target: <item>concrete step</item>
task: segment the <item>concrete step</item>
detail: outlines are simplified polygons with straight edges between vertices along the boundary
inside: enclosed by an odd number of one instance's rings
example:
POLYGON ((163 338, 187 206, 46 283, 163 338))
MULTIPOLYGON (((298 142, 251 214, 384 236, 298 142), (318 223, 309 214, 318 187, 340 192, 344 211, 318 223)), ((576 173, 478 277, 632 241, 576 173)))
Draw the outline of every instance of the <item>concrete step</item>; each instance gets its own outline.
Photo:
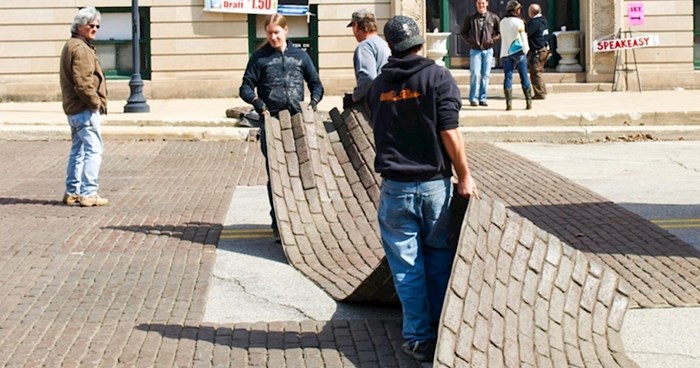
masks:
MULTIPOLYGON (((612 84, 604 83, 546 83, 546 87, 549 94, 556 93, 570 93, 593 92, 611 92, 612 88, 612 84)), ((499 83, 495 83, 490 80, 487 95, 489 98, 494 97, 505 98, 502 81, 499 83)), ((524 98, 519 78, 513 80, 513 96, 516 98, 524 98)), ((459 83, 460 91, 463 99, 468 99, 469 95, 469 81, 465 83, 459 83)))
MULTIPOLYGON (((585 83, 585 73, 562 73, 551 71, 546 71, 543 76, 545 82, 549 93, 604 92, 610 92, 612 89, 612 83, 585 83)), ((334 75, 331 80, 324 80, 324 86, 326 95, 341 95, 352 90, 355 85, 354 75, 334 75)), ((503 73, 503 69, 493 69, 490 75, 488 95, 504 97, 502 90, 504 77, 503 73)), ((463 97, 468 95, 470 77, 470 73, 468 69, 450 69, 458 84, 463 97)), ((520 78, 515 72, 513 81, 515 86, 514 90, 519 90, 520 78)), ((521 91, 519 96, 523 96, 521 91)))
MULTIPOLYGON (((592 92, 612 92, 612 83, 585 83, 585 73, 570 73, 544 72, 543 77, 547 87, 548 93, 569 93, 592 92)), ((503 85, 504 77, 502 69, 493 69, 489 79, 489 85, 487 93, 488 97, 505 97, 503 91, 503 85)), ((470 73, 469 70, 459 69, 450 70, 460 87, 460 91, 463 97, 467 98, 469 94, 470 73)), ((513 81, 513 87, 514 97, 520 98, 524 96, 520 86, 520 78, 518 74, 514 72, 513 81)))

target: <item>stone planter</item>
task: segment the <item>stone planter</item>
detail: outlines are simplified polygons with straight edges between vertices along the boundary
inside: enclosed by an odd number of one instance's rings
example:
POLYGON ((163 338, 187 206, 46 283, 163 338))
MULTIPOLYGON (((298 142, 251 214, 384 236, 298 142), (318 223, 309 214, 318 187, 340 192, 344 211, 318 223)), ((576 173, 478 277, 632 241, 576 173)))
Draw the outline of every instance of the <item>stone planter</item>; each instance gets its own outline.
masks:
POLYGON ((445 65, 443 60, 444 56, 448 54, 447 44, 447 40, 451 33, 449 32, 434 32, 425 34, 426 44, 426 56, 431 59, 435 60, 436 64, 444 67, 445 65))
POLYGON ((553 33, 557 41, 557 47, 555 51, 559 54, 561 58, 555 69, 559 72, 580 72, 584 69, 579 64, 576 58, 580 50, 580 36, 580 31, 575 30, 569 31, 561 31, 553 32, 553 33))

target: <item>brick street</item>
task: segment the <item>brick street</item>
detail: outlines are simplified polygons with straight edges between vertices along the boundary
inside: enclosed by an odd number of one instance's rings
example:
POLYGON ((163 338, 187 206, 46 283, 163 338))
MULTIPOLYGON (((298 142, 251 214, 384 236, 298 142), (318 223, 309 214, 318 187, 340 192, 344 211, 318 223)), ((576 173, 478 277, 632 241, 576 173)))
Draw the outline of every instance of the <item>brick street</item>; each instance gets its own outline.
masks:
MULTIPOLYGON (((105 208, 66 207, 60 203, 69 142, 24 142, 0 141, 0 229, 3 235, 0 250, 0 365, 11 367, 62 366, 139 366, 186 367, 235 366, 417 366, 399 352, 401 326, 396 320, 271 322, 218 325, 202 323, 215 257, 215 247, 222 232, 222 224, 235 187, 265 184, 264 163, 257 144, 237 141, 215 142, 108 141, 101 173, 101 194, 113 201, 105 208)), ((697 306, 700 302, 698 253, 682 242, 631 213, 533 163, 489 145, 477 144, 470 149, 475 171, 490 193, 505 199, 515 211, 614 269, 631 287, 632 306, 697 306), (652 239, 642 244, 634 239, 639 232, 652 239), (564 217, 570 226, 555 226, 564 217), (606 222, 588 222, 595 215, 606 222), (517 174, 520 184, 508 181, 517 174)))

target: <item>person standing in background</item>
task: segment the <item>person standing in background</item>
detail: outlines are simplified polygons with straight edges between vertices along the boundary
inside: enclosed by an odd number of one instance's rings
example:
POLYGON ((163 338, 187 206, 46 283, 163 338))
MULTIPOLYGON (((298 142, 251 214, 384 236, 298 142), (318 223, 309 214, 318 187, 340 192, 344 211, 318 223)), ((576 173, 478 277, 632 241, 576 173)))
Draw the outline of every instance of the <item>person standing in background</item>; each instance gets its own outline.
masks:
POLYGON ((342 107, 347 108, 353 104, 363 100, 372 81, 381 73, 381 69, 386 63, 391 52, 386 42, 378 35, 376 19, 374 13, 366 9, 360 9, 352 13, 351 21, 347 27, 352 27, 352 31, 355 38, 359 43, 354 52, 353 59, 356 81, 356 86, 351 94, 346 96, 342 107))
POLYGON ((96 38, 97 32, 100 27, 101 15, 94 7, 86 7, 79 10, 73 21, 71 28, 71 37, 64 46, 60 58, 60 82, 64 112, 67 116, 71 131, 71 148, 68 160, 63 203, 67 205, 79 205, 84 207, 105 206, 110 202, 98 194, 99 185, 98 180, 104 147, 101 132, 102 115, 107 114, 107 95, 106 80, 92 43, 96 38))
POLYGON ((541 8, 539 4, 534 3, 529 6, 528 12, 530 19, 527 24, 527 33, 530 49, 528 53, 528 62, 533 91, 534 92, 533 99, 545 99, 547 92, 545 83, 543 79, 544 66, 551 56, 548 39, 549 39, 549 32, 546 18, 541 13, 541 8))
POLYGON ((465 17, 460 35, 470 48, 470 79, 469 100, 471 106, 477 106, 477 101, 479 106, 488 106, 487 101, 487 95, 488 83, 491 70, 494 52, 493 47, 500 39, 500 34, 499 17, 493 13, 487 10, 488 6, 488 0, 475 0, 477 11, 473 14, 465 17))
POLYGON ((310 90, 311 98, 307 109, 317 110, 317 105, 323 97, 324 90, 317 71, 308 54, 303 50, 292 45, 287 39, 289 30, 286 18, 279 14, 272 14, 267 17, 264 24, 267 38, 267 43, 254 52, 248 62, 239 91, 239 96, 246 102, 253 105, 254 109, 260 116, 262 124, 260 131, 261 150, 265 158, 266 171, 268 175, 267 188, 270 206, 271 226, 275 238, 280 239, 274 210, 267 155, 264 116, 264 112, 268 112, 275 117, 283 110, 288 110, 291 116, 301 112, 301 103, 304 99, 304 81, 310 90))
POLYGON ((529 45, 524 23, 520 16, 522 5, 516 0, 509 0, 506 6, 507 15, 501 20, 501 30, 502 40, 500 53, 504 72, 504 92, 506 99, 506 110, 512 110, 512 101, 513 97, 512 90, 513 71, 517 68, 520 77, 522 89, 526 99, 526 109, 532 109, 531 85, 528 74, 527 58, 526 56, 529 50, 529 45))

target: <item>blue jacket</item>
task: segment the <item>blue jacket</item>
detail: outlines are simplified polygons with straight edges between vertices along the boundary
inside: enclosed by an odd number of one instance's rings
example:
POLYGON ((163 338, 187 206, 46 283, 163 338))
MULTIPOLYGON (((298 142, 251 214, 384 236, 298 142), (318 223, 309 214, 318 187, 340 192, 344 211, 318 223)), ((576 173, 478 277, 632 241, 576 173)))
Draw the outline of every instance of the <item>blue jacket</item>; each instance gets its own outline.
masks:
POLYGON ((304 100, 304 80, 308 85, 312 98, 318 102, 322 99, 324 90, 318 74, 310 58, 307 53, 289 43, 283 53, 266 44, 254 52, 248 62, 239 91, 240 97, 245 101, 252 104, 253 100, 257 97, 263 100, 273 116, 282 110, 289 110, 292 116, 301 111, 300 102, 304 100))
POLYGON ((390 57, 381 74, 375 79, 370 87, 367 97, 371 118, 374 125, 374 135, 376 152, 375 169, 384 178, 400 181, 426 181, 452 177, 452 164, 442 141, 440 133, 445 130, 456 129, 459 124, 459 112, 461 108, 461 97, 457 83, 451 74, 446 68, 436 65, 434 61, 417 55, 410 55, 402 58, 390 57))

